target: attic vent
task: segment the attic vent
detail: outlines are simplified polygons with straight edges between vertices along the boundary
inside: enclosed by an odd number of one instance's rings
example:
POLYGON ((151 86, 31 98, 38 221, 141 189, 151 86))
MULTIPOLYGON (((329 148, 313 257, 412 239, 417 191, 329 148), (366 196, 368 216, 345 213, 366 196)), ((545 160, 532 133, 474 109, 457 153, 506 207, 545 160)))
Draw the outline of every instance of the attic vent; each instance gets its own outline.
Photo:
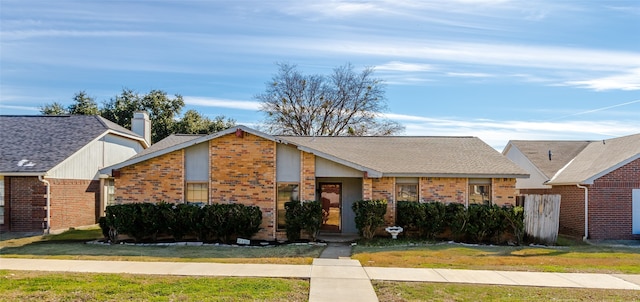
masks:
POLYGON ((548 156, 550 162, 552 159, 552 151, 550 150, 548 152, 548 156))

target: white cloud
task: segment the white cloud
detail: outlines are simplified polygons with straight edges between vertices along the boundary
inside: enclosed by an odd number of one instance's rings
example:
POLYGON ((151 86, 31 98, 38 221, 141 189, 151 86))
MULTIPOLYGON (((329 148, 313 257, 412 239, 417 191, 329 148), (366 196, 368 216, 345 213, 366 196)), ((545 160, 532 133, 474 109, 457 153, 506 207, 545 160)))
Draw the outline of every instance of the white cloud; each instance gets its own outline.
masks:
POLYGON ((428 136, 472 136, 479 137, 497 150, 501 150, 509 140, 540 140, 544 139, 551 140, 596 140, 627 135, 636 133, 640 133, 640 125, 635 121, 617 121, 613 120, 591 121, 522 121, 514 120, 502 121, 483 119, 465 119, 452 117, 444 118, 434 118, 410 115, 392 114, 382 114, 387 118, 398 121, 406 127, 405 135, 428 136))
POLYGON ((587 80, 567 81, 564 83, 569 86, 575 86, 590 89, 597 91, 614 90, 640 90, 640 67, 629 72, 625 73, 587 80))
POLYGON ((183 97, 185 104, 190 105, 212 107, 217 107, 233 109, 246 110, 256 111, 260 109, 260 102, 247 101, 235 100, 222 99, 202 97, 185 96, 183 97))
POLYGON ((493 77, 495 76, 487 73, 462 72, 447 72, 446 74, 447 76, 456 77, 461 77, 480 78, 484 78, 493 77))
POLYGON ((428 64, 414 63, 409 63, 397 61, 392 61, 375 67, 376 70, 393 71, 414 72, 427 71, 431 71, 435 69, 432 65, 428 64))

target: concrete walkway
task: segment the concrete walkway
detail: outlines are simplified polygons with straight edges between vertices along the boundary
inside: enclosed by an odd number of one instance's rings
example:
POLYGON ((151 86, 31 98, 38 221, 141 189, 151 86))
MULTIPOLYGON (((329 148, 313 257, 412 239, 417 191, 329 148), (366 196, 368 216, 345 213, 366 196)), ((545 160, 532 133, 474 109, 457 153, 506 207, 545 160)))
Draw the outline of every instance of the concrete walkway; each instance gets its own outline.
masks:
POLYGON ((371 280, 484 284, 523 286, 611 289, 640 290, 640 275, 614 274, 560 273, 443 269, 361 267, 358 261, 344 258, 336 259, 315 259, 312 265, 241 264, 166 262, 101 261, 0 258, 0 269, 14 270, 73 272, 120 273, 166 275, 259 277, 286 277, 310 279, 309 301, 378 301, 370 281, 371 280))

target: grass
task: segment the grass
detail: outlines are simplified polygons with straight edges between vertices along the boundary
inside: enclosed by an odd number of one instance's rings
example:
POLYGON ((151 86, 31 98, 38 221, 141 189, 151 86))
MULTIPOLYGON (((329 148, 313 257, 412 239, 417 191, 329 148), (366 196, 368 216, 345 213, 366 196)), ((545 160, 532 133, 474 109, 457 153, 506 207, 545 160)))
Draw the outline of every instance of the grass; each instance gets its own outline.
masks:
POLYGON ((86 244, 85 242, 102 237, 100 229, 71 230, 61 234, 10 239, 0 241, 0 257, 27 258, 67 259, 126 261, 157 261, 190 262, 248 263, 297 264, 311 264, 313 259, 319 256, 324 247, 307 245, 286 245, 262 247, 220 246, 147 246, 118 244, 110 245, 86 244))
POLYGON ((295 279, 269 278, 199 277, 135 275, 121 274, 57 273, 14 271, 0 271, 0 301, 304 301, 308 300, 309 281, 295 279))
POLYGON ((380 301, 398 302, 403 301, 640 301, 639 291, 629 290, 586 289, 576 288, 554 288, 532 287, 462 284, 430 283, 373 281, 373 285, 380 301))
POLYGON ((550 247, 510 246, 473 246, 447 243, 410 245, 389 245, 389 240, 362 245, 355 246, 352 258, 360 261, 363 266, 394 267, 469 269, 510 270, 548 272, 618 273, 640 274, 640 248, 595 246, 582 245, 550 247))

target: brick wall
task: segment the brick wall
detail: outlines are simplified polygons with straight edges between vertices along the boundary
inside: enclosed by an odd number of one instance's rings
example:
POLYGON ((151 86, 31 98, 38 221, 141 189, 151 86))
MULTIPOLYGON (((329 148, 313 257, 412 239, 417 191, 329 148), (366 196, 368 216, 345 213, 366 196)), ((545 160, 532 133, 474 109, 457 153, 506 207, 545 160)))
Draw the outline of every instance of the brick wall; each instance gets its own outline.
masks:
POLYGON ((420 194, 420 200, 424 202, 438 201, 441 202, 455 202, 464 204, 467 198, 466 196, 467 192, 467 178, 443 178, 421 177, 419 186, 420 194))
POLYGON ((301 185, 300 200, 316 200, 316 189, 315 166, 315 155, 302 151, 301 162, 301 178, 302 182, 301 185))
POLYGON ((363 200, 368 200, 373 199, 373 179, 369 178, 363 178, 362 191, 362 196, 363 200))
POLYGON ((51 229, 54 230, 66 229, 70 227, 84 226, 97 223, 97 215, 96 211, 99 204, 99 199, 100 189, 98 180, 81 180, 59 179, 48 180, 51 185, 50 194, 51 192, 51 229))
POLYGON ((640 159, 635 160, 595 180, 589 191, 589 237, 593 239, 622 239, 627 240, 636 239, 640 239, 640 235, 632 235, 632 189, 640 189, 640 159))
POLYGON ((139 163, 120 169, 120 176, 115 178, 114 182, 115 188, 115 197, 116 203, 149 202, 184 202, 184 157, 183 150, 178 150, 173 152, 139 163))
MULTIPOLYGON (((623 240, 640 239, 640 235, 632 235, 632 190, 640 188, 640 158, 605 175, 594 181, 594 184, 589 186, 589 239, 616 239, 623 240)), ((571 186, 555 186, 551 189, 537 190, 519 190, 523 194, 561 194, 560 233, 580 237, 584 236, 584 190, 573 185, 571 186)))
POLYGON ((516 204, 516 191, 517 193, 516 184, 516 178, 494 178, 492 181, 492 188, 493 192, 492 201, 495 204, 500 206, 507 205, 512 205, 512 206, 516 204))
POLYGON ((395 211, 396 205, 394 195, 395 197, 395 178, 391 177, 385 177, 381 178, 372 179, 372 200, 378 200, 382 199, 387 200, 387 211, 385 217, 385 221, 387 225, 395 225, 395 211))
POLYGON ((260 207, 263 214, 262 228, 254 238, 259 239, 272 239, 275 235, 275 226, 276 170, 275 155, 276 143, 249 133, 244 133, 239 137, 234 133, 217 138, 210 144, 211 166, 211 200, 216 203, 239 203, 247 205, 255 205, 260 207))
POLYGON ((35 177, 5 177, 5 189, 7 193, 5 197, 5 205, 9 204, 9 214, 10 222, 7 218, 4 223, 9 225, 9 230, 17 232, 22 232, 43 230, 46 219, 46 186, 35 177))

